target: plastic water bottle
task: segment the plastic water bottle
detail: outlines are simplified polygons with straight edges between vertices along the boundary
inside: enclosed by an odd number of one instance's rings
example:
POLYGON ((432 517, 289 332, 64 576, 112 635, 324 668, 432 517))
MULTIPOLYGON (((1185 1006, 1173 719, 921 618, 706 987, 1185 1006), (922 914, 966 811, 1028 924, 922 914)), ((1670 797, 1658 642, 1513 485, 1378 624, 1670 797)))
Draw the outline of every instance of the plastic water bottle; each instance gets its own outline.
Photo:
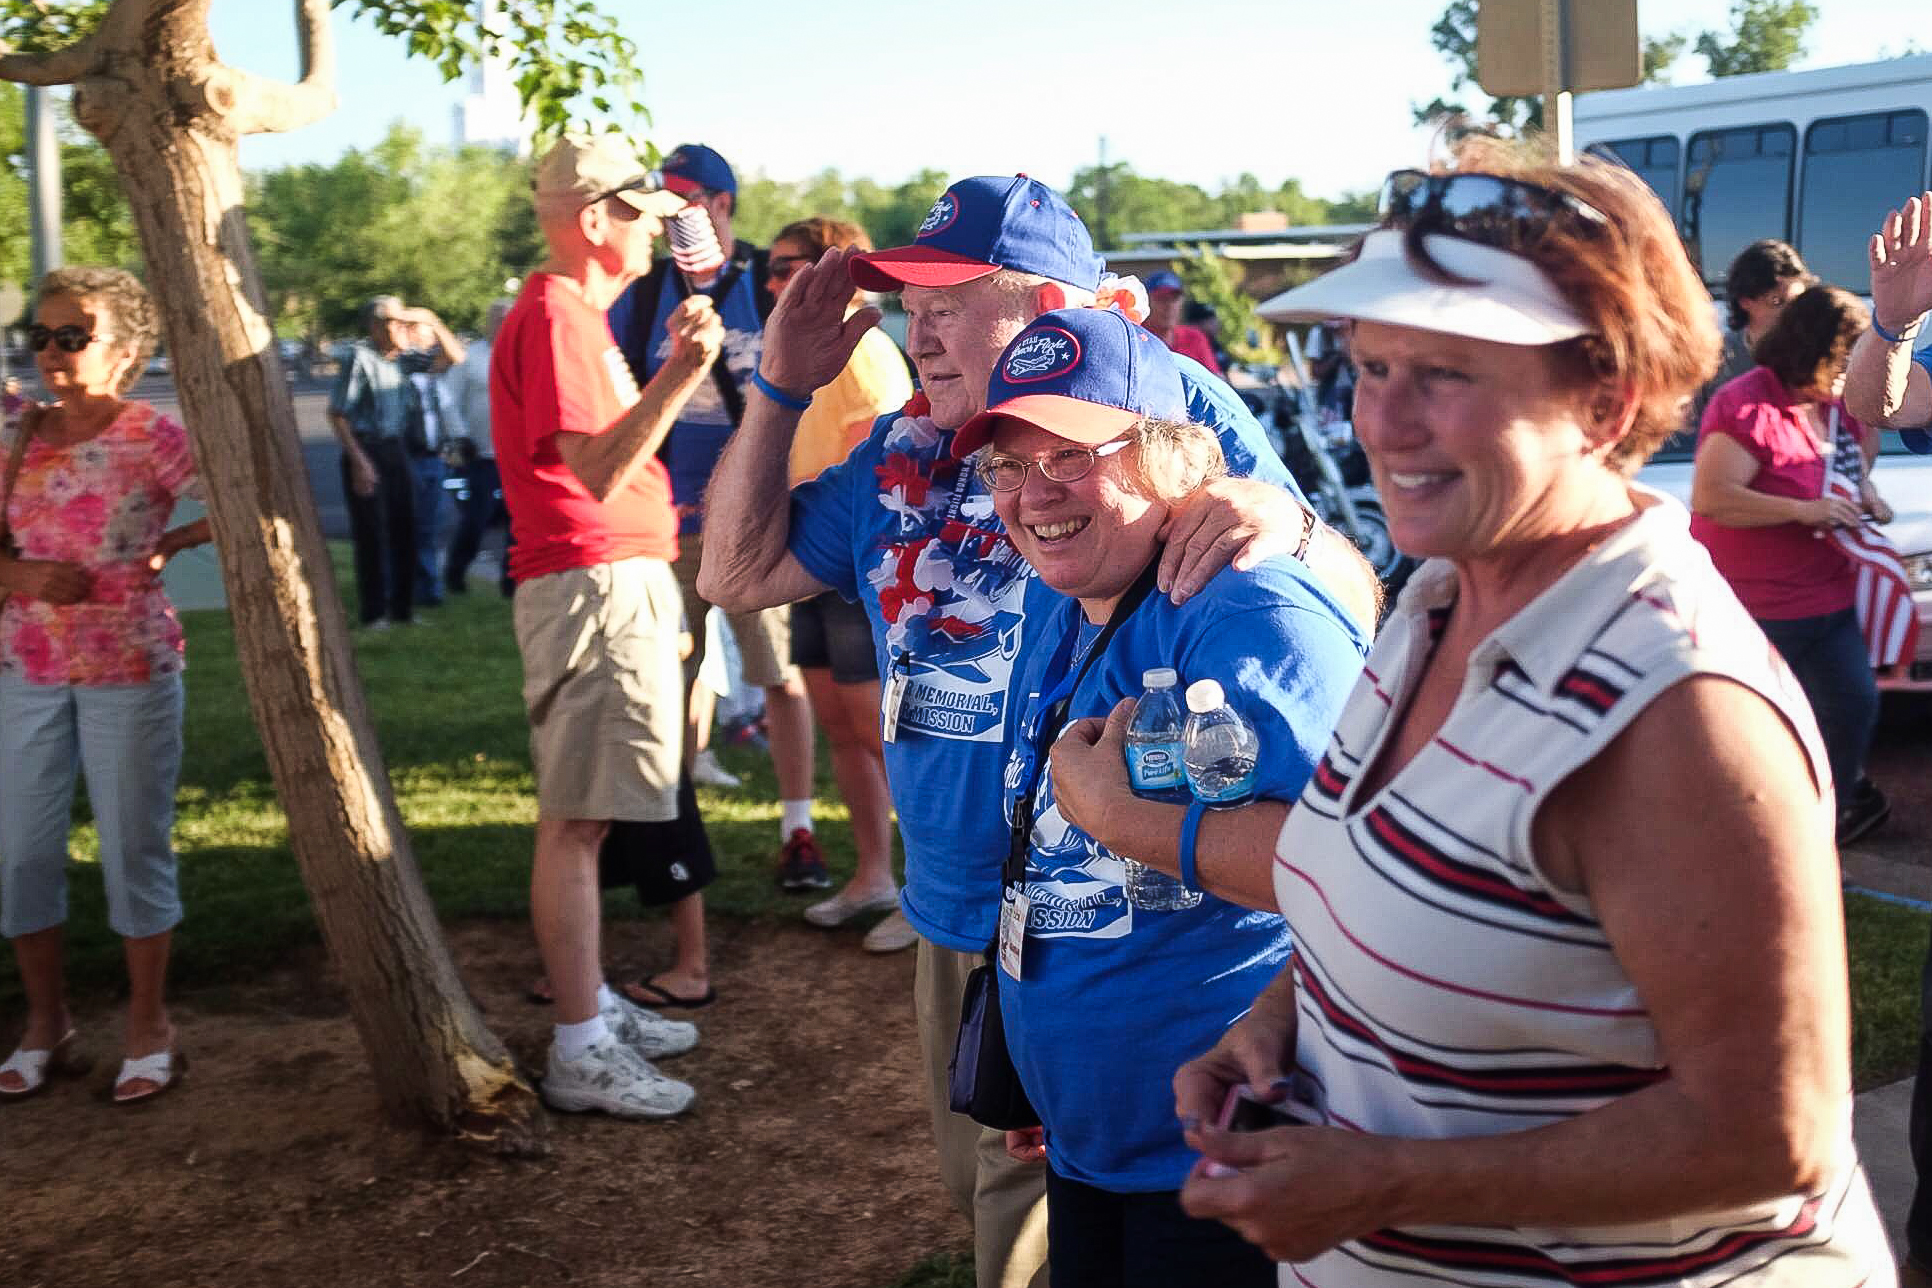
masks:
MULTIPOLYGON (((1143 673, 1144 692, 1138 701, 1126 734, 1126 758, 1130 785, 1137 796, 1173 803, 1186 803, 1190 798, 1184 767, 1184 718, 1175 690, 1179 675, 1171 668, 1153 668, 1143 673)), ((1191 890, 1174 878, 1124 856, 1126 897, 1134 907, 1151 911, 1176 911, 1191 908, 1202 902, 1201 892, 1191 890)))
POLYGON ((1245 719, 1227 704, 1223 687, 1214 679, 1203 679, 1189 686, 1186 696, 1189 713, 1184 730, 1184 765, 1192 795, 1214 808, 1232 808, 1246 803, 1253 795, 1258 748, 1258 736, 1245 719))

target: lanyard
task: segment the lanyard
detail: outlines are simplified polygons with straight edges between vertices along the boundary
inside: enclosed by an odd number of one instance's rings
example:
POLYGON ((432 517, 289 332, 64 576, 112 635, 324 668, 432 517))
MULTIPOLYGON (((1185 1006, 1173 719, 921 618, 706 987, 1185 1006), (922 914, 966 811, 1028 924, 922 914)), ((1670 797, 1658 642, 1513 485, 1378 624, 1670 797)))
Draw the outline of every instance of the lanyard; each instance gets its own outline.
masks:
POLYGON ((1040 701, 1039 714, 1030 731, 1022 734, 1031 744, 1031 755, 1012 808, 1009 852, 1002 871, 1002 886, 1023 888, 1033 820, 1034 801, 1040 768, 1045 762, 1046 752, 1064 726, 1072 696, 1093 665, 1105 651, 1118 627, 1131 616, 1154 588, 1159 560, 1158 551, 1117 605, 1077 667, 1071 667, 1071 657, 1079 633, 1077 626, 1063 637, 1046 674, 1060 678, 1040 701))

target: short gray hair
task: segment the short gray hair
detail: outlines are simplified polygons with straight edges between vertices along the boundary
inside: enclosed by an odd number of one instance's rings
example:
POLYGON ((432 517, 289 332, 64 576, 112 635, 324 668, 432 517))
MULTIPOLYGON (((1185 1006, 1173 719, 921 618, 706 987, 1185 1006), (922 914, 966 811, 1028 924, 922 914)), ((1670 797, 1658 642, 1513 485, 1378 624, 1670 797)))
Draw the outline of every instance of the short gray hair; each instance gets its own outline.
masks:
POLYGON ((1171 508, 1184 502, 1208 482, 1227 473, 1224 455, 1216 432, 1198 423, 1149 418, 1137 422, 1128 432, 1129 442, 1137 449, 1129 468, 1143 494, 1171 508))

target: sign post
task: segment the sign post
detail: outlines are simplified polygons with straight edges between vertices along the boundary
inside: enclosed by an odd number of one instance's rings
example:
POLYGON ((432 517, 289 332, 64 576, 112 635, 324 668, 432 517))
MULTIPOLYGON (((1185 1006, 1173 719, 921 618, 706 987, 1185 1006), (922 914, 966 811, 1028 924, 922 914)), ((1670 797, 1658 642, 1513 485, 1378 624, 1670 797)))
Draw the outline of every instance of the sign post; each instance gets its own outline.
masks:
POLYGON ((1632 86, 1641 81, 1642 63, 1636 0, 1480 0, 1477 17, 1477 82, 1492 97, 1544 97, 1544 128, 1552 138, 1561 164, 1574 161, 1572 95, 1576 92, 1632 86))

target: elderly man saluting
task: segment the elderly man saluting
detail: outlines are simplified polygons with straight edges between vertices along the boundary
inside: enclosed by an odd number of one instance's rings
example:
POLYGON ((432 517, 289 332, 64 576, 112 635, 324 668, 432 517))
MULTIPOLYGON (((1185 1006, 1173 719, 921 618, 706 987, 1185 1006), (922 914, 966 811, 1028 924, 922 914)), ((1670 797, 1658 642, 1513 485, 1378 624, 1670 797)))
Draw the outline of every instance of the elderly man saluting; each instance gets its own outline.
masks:
MULTIPOLYGON (((1094 304, 1103 266, 1079 217, 1047 186, 1019 176, 965 178, 938 197, 912 246, 861 254, 831 250, 789 287, 770 319, 747 413, 712 478, 700 591, 710 601, 738 612, 834 590, 863 603, 871 620, 885 683, 882 717, 887 772, 907 854, 902 912, 918 932, 916 1005, 944 1181, 975 1224, 976 1271, 980 1288, 1044 1279, 1043 1170, 1007 1157, 1003 1136, 949 1110, 946 1084, 965 978, 994 936, 1007 825, 1001 814, 1003 751, 1016 658, 1030 644, 1022 607, 1029 570, 994 514, 991 491, 953 450, 956 431, 982 408, 1002 347, 1044 311, 1094 304), (908 346, 925 390, 901 412, 883 417, 848 458, 785 497, 787 448, 813 391, 832 380, 879 313, 869 308, 845 317, 853 283, 869 291, 901 290, 910 325, 908 346)), ((1244 567, 1275 551, 1305 549, 1316 526, 1245 408, 1227 387, 1180 358, 1191 419, 1215 428, 1233 473, 1267 481, 1225 480, 1173 517, 1159 587, 1184 599, 1237 553, 1244 567)), ((1322 531, 1318 567, 1359 593, 1350 602, 1372 622, 1375 582, 1353 549, 1322 531)))
POLYGON ((491 428, 513 529, 514 625, 521 657, 539 804, 531 893, 533 928, 556 999, 557 1021, 541 1093, 553 1108, 639 1118, 672 1116, 692 1103, 694 1089, 659 1073, 652 1061, 687 1051, 697 1044, 697 1029, 633 1005, 603 987, 597 855, 611 820, 663 821, 675 818, 681 744, 680 597, 670 566, 677 552, 677 521, 657 448, 718 351, 723 329, 706 296, 685 299, 672 320, 672 356, 640 393, 605 321, 605 311, 627 284, 648 267, 661 219, 683 206, 617 135, 567 135, 537 163, 535 211, 551 256, 529 279, 498 332, 491 370, 491 428))

